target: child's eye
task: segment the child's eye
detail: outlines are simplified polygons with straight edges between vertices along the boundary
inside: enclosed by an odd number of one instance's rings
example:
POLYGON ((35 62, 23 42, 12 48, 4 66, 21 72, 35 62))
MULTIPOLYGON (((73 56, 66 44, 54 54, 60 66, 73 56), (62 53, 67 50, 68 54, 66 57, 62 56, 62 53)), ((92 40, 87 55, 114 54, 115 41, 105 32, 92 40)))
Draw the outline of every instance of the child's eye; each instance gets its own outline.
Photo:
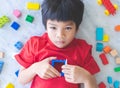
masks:
POLYGON ((54 30, 57 28, 55 27, 49 27, 54 30))
POLYGON ((66 30, 71 30, 73 28, 71 27, 66 27, 66 30))

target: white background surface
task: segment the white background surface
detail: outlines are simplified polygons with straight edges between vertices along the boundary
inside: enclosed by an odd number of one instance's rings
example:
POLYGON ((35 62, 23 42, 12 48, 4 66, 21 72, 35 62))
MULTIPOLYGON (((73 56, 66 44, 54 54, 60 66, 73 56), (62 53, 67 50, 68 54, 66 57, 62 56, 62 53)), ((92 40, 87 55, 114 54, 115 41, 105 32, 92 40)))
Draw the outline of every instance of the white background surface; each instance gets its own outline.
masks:
MULTIPOLYGON (((4 61, 4 63, 5 63, 2 71, 0 75, 0 88, 5 88, 6 85, 10 82, 14 84, 15 86, 15 88, 29 88, 29 84, 24 86, 20 85, 17 80, 15 73, 19 68, 19 64, 13 59, 13 54, 20 52, 14 46, 14 44, 18 41, 20 41, 24 43, 30 38, 30 36, 36 35, 40 35, 45 32, 41 19, 41 14, 40 10, 37 11, 33 11, 26 9, 26 3, 30 1, 35 2, 42 3, 42 0, 0 0, 0 17, 2 17, 4 15, 8 16, 10 18, 11 22, 7 23, 3 28, 0 28, 0 51, 5 52, 5 54, 4 58, 0 59, 0 61, 4 61), (16 31, 10 27, 10 26, 13 21, 15 21, 19 23, 20 25, 20 27, 18 31, 16 31), (25 19, 27 14, 29 14, 35 17, 35 19, 33 23, 26 22, 25 19), (16 18, 13 14, 14 9, 18 9, 21 11, 22 15, 20 18, 16 18)), ((98 85, 102 80, 107 86, 107 88, 108 88, 107 77, 108 76, 112 76, 113 80, 113 82, 116 80, 120 81, 120 72, 116 73, 112 70, 116 67, 120 66, 120 65, 116 65, 115 62, 114 58, 107 54, 107 56, 109 63, 108 65, 103 65, 99 57, 99 54, 102 52, 96 52, 96 45, 97 41, 95 39, 95 31, 96 27, 103 27, 104 29, 104 33, 108 34, 110 38, 109 42, 101 42, 105 45, 103 46, 108 45, 112 48, 117 50, 119 53, 119 57, 120 55, 120 32, 118 32, 114 31, 114 27, 119 24, 120 24, 120 1, 118 0, 110 0, 114 3, 118 4, 119 8, 114 16, 110 15, 111 16, 106 16, 104 13, 105 8, 102 6, 98 6, 97 1, 98 0, 83 0, 85 4, 85 8, 84 17, 83 21, 80 27, 78 32, 77 37, 82 38, 88 41, 88 43, 92 44, 93 46, 93 55, 99 66, 101 70, 98 74, 95 75, 97 80, 98 85)))

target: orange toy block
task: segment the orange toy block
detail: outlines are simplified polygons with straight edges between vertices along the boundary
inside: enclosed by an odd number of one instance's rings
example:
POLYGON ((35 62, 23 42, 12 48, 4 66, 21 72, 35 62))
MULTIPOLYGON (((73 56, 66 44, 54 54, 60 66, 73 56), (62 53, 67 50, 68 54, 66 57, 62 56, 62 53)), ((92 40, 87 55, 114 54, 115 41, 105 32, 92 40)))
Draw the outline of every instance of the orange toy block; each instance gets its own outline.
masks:
POLYGON ((105 46, 103 49, 103 50, 105 53, 109 53, 111 50, 110 46, 105 46))
POLYGON ((115 50, 111 50, 110 53, 113 57, 116 57, 118 54, 117 50, 113 49, 115 50))
POLYGON ((116 25, 118 26, 115 26, 115 31, 120 31, 120 25, 116 25))

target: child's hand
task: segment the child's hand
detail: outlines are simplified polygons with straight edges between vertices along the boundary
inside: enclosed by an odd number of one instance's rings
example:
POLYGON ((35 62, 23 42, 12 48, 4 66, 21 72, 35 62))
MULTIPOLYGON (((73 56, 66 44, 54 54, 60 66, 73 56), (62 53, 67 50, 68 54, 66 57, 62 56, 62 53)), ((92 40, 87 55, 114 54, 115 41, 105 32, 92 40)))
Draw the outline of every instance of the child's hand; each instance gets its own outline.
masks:
POLYGON ((42 78, 45 79, 53 78, 61 75, 60 74, 54 67, 53 67, 49 64, 52 59, 56 59, 56 57, 50 57, 48 58, 47 58, 41 61, 36 63, 35 70, 36 74, 42 78))
POLYGON ((64 73, 65 79, 67 82, 74 83, 83 83, 87 80, 89 79, 87 79, 90 74, 89 72, 82 68, 78 66, 70 65, 63 65, 62 68, 62 72, 64 73))

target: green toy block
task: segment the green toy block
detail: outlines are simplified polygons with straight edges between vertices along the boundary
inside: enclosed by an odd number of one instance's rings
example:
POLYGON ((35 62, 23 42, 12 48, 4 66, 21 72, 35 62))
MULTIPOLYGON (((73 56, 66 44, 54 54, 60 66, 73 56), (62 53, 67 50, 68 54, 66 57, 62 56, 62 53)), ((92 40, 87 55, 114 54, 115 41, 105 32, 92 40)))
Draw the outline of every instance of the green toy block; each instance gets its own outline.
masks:
POLYGON ((2 16, 2 18, 4 22, 5 23, 10 22, 10 19, 6 16, 2 16))
POLYGON ((27 21, 31 23, 33 22, 34 18, 33 16, 29 15, 27 15, 26 20, 27 21))
POLYGON ((115 72, 119 72, 120 71, 120 67, 118 67, 114 68, 114 70, 115 72))

